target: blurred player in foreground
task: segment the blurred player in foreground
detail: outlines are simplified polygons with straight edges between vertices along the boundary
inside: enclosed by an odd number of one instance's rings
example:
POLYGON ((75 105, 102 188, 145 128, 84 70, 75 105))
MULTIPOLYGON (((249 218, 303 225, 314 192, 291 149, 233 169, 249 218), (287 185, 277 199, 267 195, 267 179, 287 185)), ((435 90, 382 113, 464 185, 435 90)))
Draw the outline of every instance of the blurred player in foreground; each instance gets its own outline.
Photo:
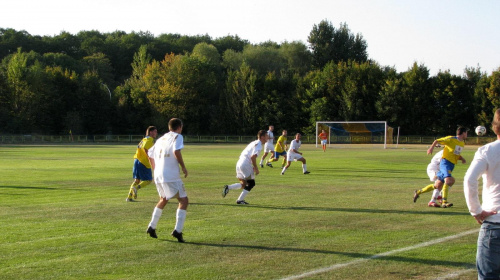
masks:
POLYGON ((496 214, 500 206, 500 109, 496 109, 492 124, 492 129, 497 136, 496 141, 485 145, 478 149, 464 177, 464 193, 469 211, 474 218, 481 226, 478 237, 477 245, 476 264, 478 275, 478 279, 500 279, 500 215, 496 214), (478 181, 481 176, 483 183, 482 190, 482 205, 479 198, 478 181))

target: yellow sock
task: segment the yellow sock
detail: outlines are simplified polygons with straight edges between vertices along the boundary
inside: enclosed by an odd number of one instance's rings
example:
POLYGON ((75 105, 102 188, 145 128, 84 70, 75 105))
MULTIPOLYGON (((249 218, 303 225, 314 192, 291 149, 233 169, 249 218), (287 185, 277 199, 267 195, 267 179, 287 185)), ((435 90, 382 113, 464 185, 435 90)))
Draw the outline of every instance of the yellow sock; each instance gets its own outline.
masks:
POLYGON ((418 194, 420 194, 428 192, 433 190, 434 189, 434 185, 433 184, 429 184, 431 185, 428 185, 420 190, 417 191, 418 194))
POLYGON ((138 184, 134 179, 134 181, 131 185, 129 191, 128 198, 131 199, 134 197, 134 193, 133 189, 138 186, 139 182, 138 184))
POLYGON ((442 197, 443 203, 446 203, 447 201, 448 192, 449 190, 449 186, 446 184, 444 184, 442 191, 442 197))
POLYGON ((146 186, 150 184, 151 183, 150 179, 149 181, 141 181, 138 185, 137 189, 141 189, 141 188, 146 186))

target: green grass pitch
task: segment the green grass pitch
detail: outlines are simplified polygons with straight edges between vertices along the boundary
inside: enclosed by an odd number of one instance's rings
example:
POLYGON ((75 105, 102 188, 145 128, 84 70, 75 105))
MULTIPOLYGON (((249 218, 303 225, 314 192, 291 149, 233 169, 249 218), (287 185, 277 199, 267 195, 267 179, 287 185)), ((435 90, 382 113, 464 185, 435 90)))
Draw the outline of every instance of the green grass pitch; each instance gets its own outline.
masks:
POLYGON ((264 167, 256 179, 256 186, 246 198, 250 205, 235 205, 240 191, 231 191, 225 199, 221 197, 222 185, 236 183, 235 165, 244 144, 224 145, 207 145, 187 144, 182 152, 190 175, 184 180, 190 202, 184 230, 185 244, 179 243, 169 235, 174 226, 177 203, 174 199, 166 206, 157 228, 159 239, 152 239, 145 232, 158 197, 154 183, 139 191, 138 203, 125 202, 130 183, 135 145, 27 146, 0 146, 0 167, 2 178, 0 185, 0 279, 289 279, 308 272, 314 272, 303 279, 478 279, 474 269, 477 232, 426 246, 418 244, 456 235, 479 228, 468 212, 463 194, 463 177, 478 146, 467 146, 463 154, 468 163, 456 165, 454 174, 458 182, 450 190, 449 200, 455 204, 451 209, 427 208, 430 193, 423 194, 416 204, 412 200, 413 191, 430 183, 425 169, 432 156, 426 155, 426 146, 402 146, 385 149, 378 147, 331 147, 324 153, 313 145, 303 145, 302 150, 311 174, 303 176, 300 163, 294 162, 284 176, 280 175, 281 160, 274 163, 275 168, 264 167), (388 255, 382 254, 403 248, 407 248, 388 255))

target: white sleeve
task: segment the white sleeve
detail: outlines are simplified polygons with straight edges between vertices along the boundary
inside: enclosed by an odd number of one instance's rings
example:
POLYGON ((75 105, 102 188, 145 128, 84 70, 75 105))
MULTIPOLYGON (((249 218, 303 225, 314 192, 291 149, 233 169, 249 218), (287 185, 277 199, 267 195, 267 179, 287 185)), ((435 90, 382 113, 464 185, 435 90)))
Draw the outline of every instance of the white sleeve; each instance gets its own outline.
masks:
POLYGON ((487 160, 483 152, 484 150, 480 148, 475 154, 474 158, 465 175, 464 180, 464 193, 469 211, 473 216, 480 214, 482 211, 482 207, 479 199, 478 188, 478 181, 482 174, 487 170, 488 166, 487 160))
POLYGON ((184 145, 183 144, 183 136, 180 134, 178 134, 175 142, 175 147, 174 152, 175 150, 179 150, 183 149, 184 145))

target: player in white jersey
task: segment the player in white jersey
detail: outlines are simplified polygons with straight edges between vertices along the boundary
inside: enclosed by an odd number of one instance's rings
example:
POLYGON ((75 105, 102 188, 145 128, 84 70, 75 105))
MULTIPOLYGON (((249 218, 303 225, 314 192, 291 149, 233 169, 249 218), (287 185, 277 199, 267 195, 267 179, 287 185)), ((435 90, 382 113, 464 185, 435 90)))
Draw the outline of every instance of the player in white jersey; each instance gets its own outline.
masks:
MULTIPOLYGON (((443 150, 440 151, 434 155, 427 167, 427 173, 431 182, 435 182, 438 178, 437 177, 437 173, 439 172, 440 168, 440 164, 443 154, 443 150)), ((435 188, 432 194, 431 200, 428 204, 429 207, 440 207, 442 206, 436 202, 440 199, 440 193, 441 191, 439 189, 435 188)))
POLYGON ((180 133, 182 132, 183 124, 181 120, 173 117, 169 122, 169 132, 161 137, 148 152, 151 164, 154 171, 154 179, 160 199, 153 212, 151 221, 148 226, 147 232, 152 238, 157 238, 156 231, 157 225, 163 210, 170 199, 177 198, 179 203, 176 215, 176 221, 175 228, 171 234, 174 237, 180 242, 184 242, 182 233, 186 216, 186 212, 188 204, 188 197, 181 178, 179 164, 185 177, 189 176, 185 166, 181 152, 183 145, 183 137, 180 133))
POLYGON ((236 176, 240 182, 229 185, 224 185, 222 193, 222 197, 225 197, 230 190, 237 189, 243 189, 241 193, 236 202, 238 204, 248 204, 245 200, 246 195, 250 192, 255 185, 255 175, 259 175, 259 170, 256 161, 256 159, 262 149, 262 145, 268 140, 268 136, 266 131, 260 130, 257 135, 258 139, 249 143, 246 147, 242 152, 236 165, 236 176))
POLYGON ((292 161, 298 161, 302 162, 302 166, 303 172, 304 174, 308 174, 311 172, 307 171, 306 160, 302 155, 302 153, 298 151, 301 145, 301 135, 302 134, 298 133, 295 135, 295 139, 291 141, 289 149, 287 155, 287 164, 282 170, 281 175, 284 175, 285 172, 291 164, 292 161))
MULTIPOLYGON (((272 159, 274 155, 274 136, 273 132, 274 130, 274 126, 270 125, 269 128, 268 132, 267 130, 268 139, 264 147, 264 153, 260 161, 260 167, 264 168, 263 163, 268 154, 269 153, 271 153, 270 159, 272 159)), ((273 167, 271 163, 268 161, 266 164, 267 166, 272 167, 273 167)))

